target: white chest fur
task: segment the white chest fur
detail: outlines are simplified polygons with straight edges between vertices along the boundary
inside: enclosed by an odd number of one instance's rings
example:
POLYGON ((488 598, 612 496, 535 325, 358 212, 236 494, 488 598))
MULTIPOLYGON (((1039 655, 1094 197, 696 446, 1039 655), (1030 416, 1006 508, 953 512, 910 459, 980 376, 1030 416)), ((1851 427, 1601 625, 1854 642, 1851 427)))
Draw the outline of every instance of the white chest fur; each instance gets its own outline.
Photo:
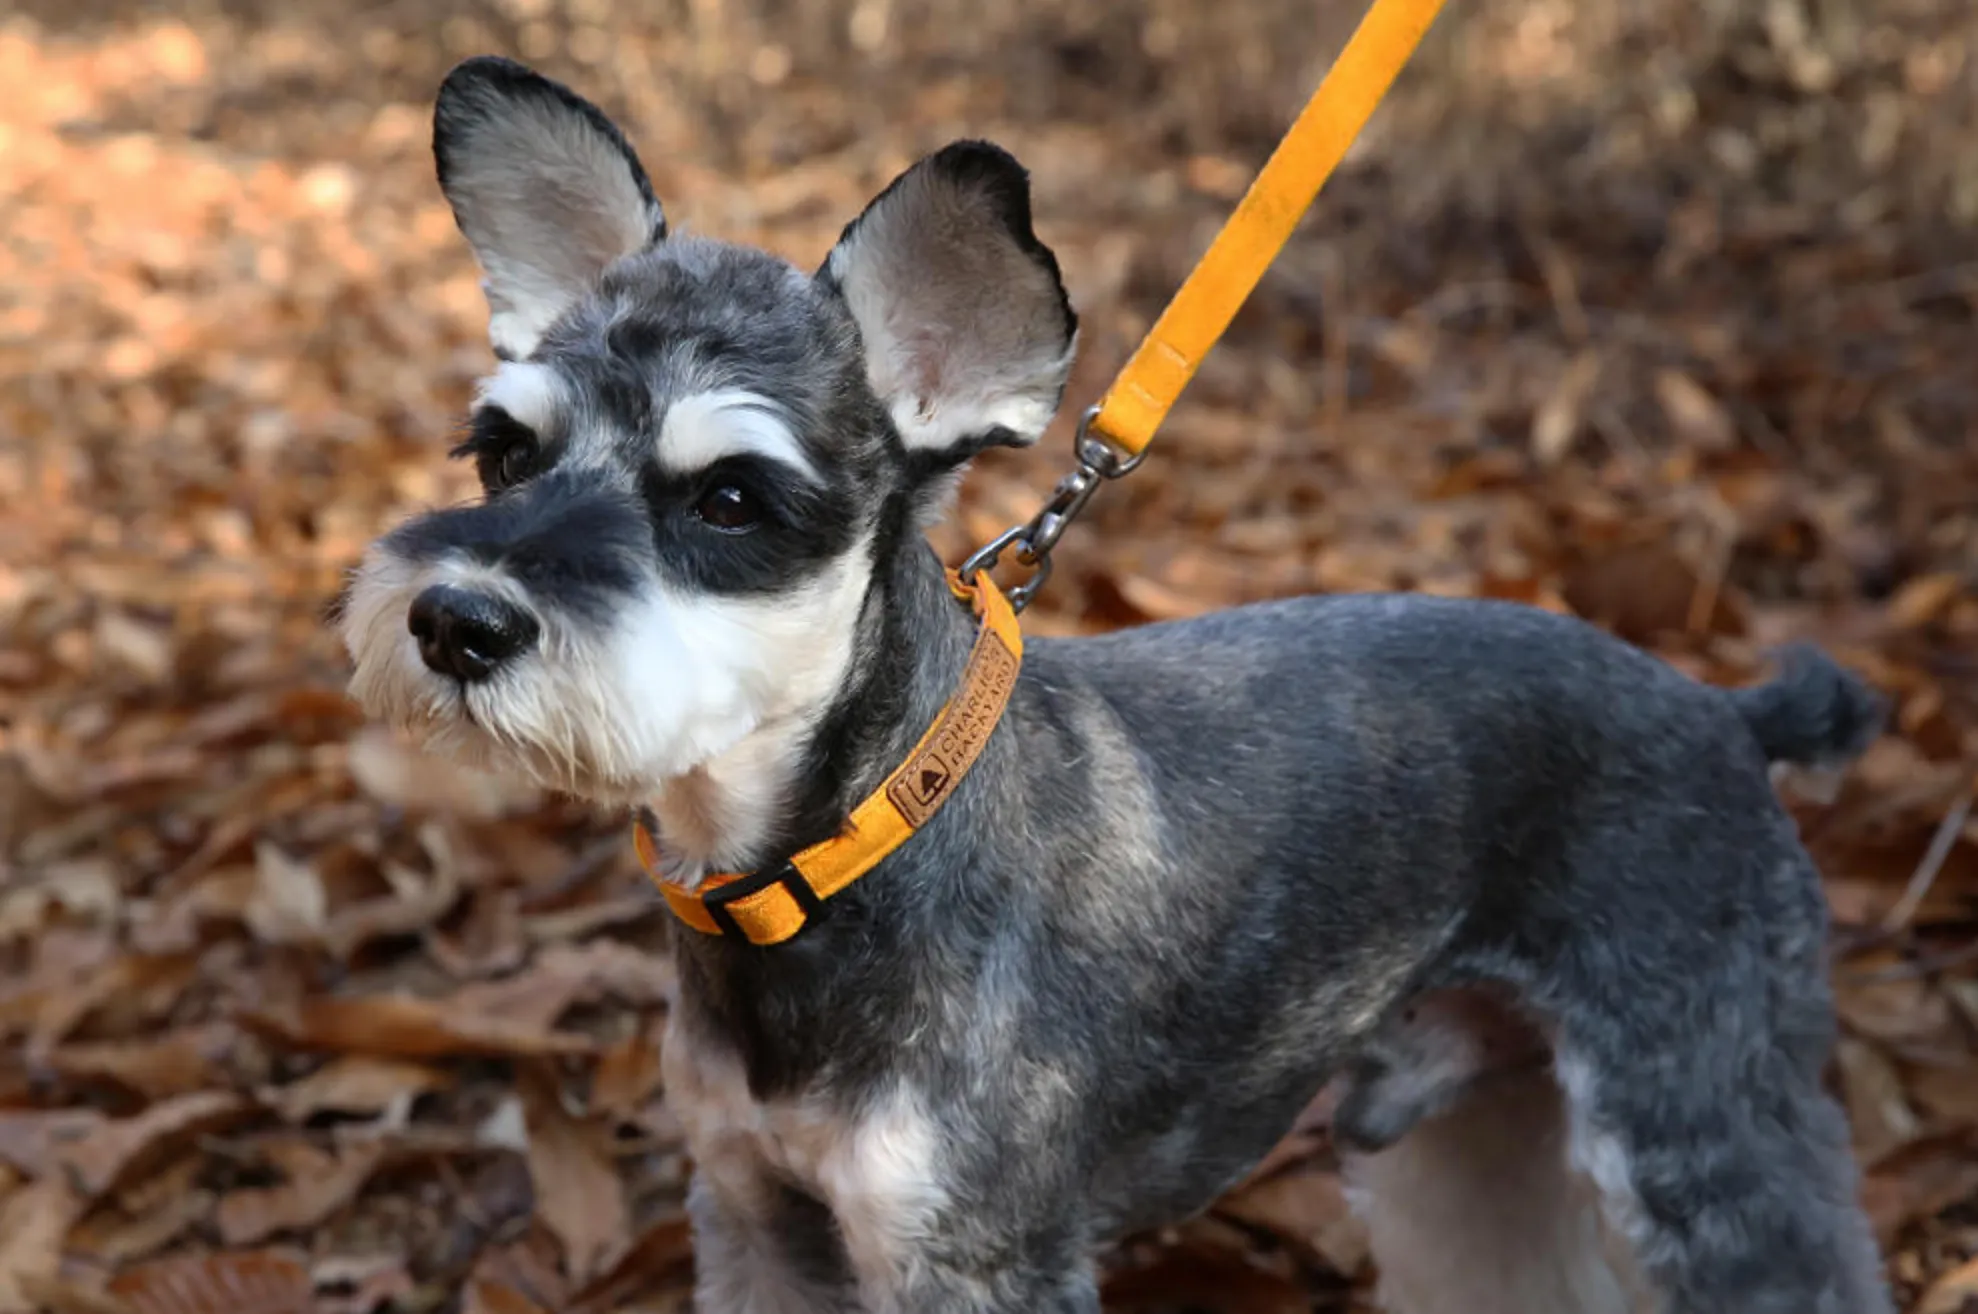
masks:
POLYGON ((914 1090, 903 1083, 854 1107, 808 1095, 765 1102, 754 1099, 738 1056, 728 1046, 697 1041, 675 1021, 668 1026, 662 1058, 667 1103, 682 1127, 696 1170, 728 1209, 759 1215, 770 1200, 766 1187, 778 1180, 794 1183, 827 1204, 836 1220, 859 1288, 877 1299, 908 1286, 922 1241, 936 1226, 947 1199, 940 1178, 938 1131, 914 1090))

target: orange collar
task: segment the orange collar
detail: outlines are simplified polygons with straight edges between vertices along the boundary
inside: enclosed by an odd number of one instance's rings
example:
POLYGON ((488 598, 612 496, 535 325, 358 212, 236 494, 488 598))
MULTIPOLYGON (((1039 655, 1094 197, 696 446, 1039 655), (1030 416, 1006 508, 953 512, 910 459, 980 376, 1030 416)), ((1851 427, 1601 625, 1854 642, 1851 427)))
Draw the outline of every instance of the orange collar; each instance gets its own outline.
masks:
POLYGON ((728 935, 762 947, 786 941, 800 932, 828 898, 856 881, 911 837, 949 799, 982 750, 1007 706, 1020 666, 1023 640, 1013 607, 983 570, 967 582, 950 570, 948 583, 957 597, 970 603, 982 625, 956 691, 902 764, 854 810, 840 834, 805 849, 780 864, 752 874, 709 875, 691 892, 664 878, 655 839, 643 822, 634 822, 634 846, 645 869, 681 922, 708 935, 728 935))

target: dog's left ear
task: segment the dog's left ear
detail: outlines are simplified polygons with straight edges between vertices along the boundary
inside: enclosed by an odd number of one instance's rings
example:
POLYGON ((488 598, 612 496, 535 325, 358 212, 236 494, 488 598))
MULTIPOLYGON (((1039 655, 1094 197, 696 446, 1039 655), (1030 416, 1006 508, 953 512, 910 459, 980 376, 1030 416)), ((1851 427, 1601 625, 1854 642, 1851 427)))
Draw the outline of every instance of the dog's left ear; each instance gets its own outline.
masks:
POLYGON ((1059 405, 1074 353, 1077 325, 1054 256, 1033 233, 1027 172, 1008 153, 986 142, 958 142, 918 162, 894 181, 844 231, 818 276, 844 296, 863 339, 868 377, 910 452, 939 471, 950 471, 990 445, 1026 446, 1038 440, 1059 405))
POLYGON ((483 55, 459 63, 443 81, 434 110, 433 147, 440 185, 482 269, 491 312, 490 335, 496 353, 506 359, 526 358, 551 324, 584 294, 611 263, 665 237, 664 215, 641 163, 621 132, 600 109, 567 88, 511 60, 483 55))

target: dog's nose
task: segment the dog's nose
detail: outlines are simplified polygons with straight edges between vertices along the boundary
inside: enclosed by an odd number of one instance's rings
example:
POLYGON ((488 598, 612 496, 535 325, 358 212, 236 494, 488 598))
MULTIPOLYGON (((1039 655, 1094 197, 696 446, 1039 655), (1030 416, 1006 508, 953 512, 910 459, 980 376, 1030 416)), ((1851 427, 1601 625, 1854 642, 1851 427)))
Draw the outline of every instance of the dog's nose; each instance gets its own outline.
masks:
POLYGON ((436 673, 469 682, 484 680, 503 662, 536 642, 540 629, 531 615, 496 597, 449 585, 434 585, 421 592, 411 604, 407 624, 426 666, 436 673))

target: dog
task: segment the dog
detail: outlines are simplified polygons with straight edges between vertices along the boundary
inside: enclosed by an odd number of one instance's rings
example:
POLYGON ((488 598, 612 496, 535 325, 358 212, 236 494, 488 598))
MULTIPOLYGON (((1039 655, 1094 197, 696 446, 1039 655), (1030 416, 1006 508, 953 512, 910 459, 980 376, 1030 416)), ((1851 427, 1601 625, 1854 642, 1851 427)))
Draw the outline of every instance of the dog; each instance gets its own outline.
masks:
POLYGON ((485 497, 417 516, 381 535, 349 575, 339 618, 356 702, 440 755, 625 810, 674 909, 679 990, 664 1039, 663 1082, 691 1150, 698 1307, 712 1314, 1098 1311, 1097 1247, 1198 1213, 1247 1174, 1321 1091, 1339 1091, 1334 1127, 1381 1271, 1381 1299, 1399 1314, 1883 1314, 1891 1309, 1841 1110, 1822 1084, 1836 1029, 1824 965, 1827 914, 1815 869, 1770 778, 1782 763, 1846 765, 1884 724, 1884 700, 1818 649, 1797 646, 1771 682, 1731 691, 1702 683, 1583 621, 1509 603, 1384 594, 1283 599, 1091 637, 1020 641, 983 584, 947 571, 927 538, 972 457, 1036 442, 1059 407, 1079 334, 1054 255, 1035 235, 1027 172, 996 145, 963 140, 922 158, 872 199, 813 273, 763 251, 672 231, 634 148, 595 104, 516 62, 477 56, 446 75, 433 111, 437 179, 484 276, 494 356, 456 453, 476 462, 485 497), (793 855, 875 834, 863 808, 915 761, 909 784, 940 798, 833 890, 793 877, 793 855), (760 943, 718 892, 785 896, 798 925, 760 943))

